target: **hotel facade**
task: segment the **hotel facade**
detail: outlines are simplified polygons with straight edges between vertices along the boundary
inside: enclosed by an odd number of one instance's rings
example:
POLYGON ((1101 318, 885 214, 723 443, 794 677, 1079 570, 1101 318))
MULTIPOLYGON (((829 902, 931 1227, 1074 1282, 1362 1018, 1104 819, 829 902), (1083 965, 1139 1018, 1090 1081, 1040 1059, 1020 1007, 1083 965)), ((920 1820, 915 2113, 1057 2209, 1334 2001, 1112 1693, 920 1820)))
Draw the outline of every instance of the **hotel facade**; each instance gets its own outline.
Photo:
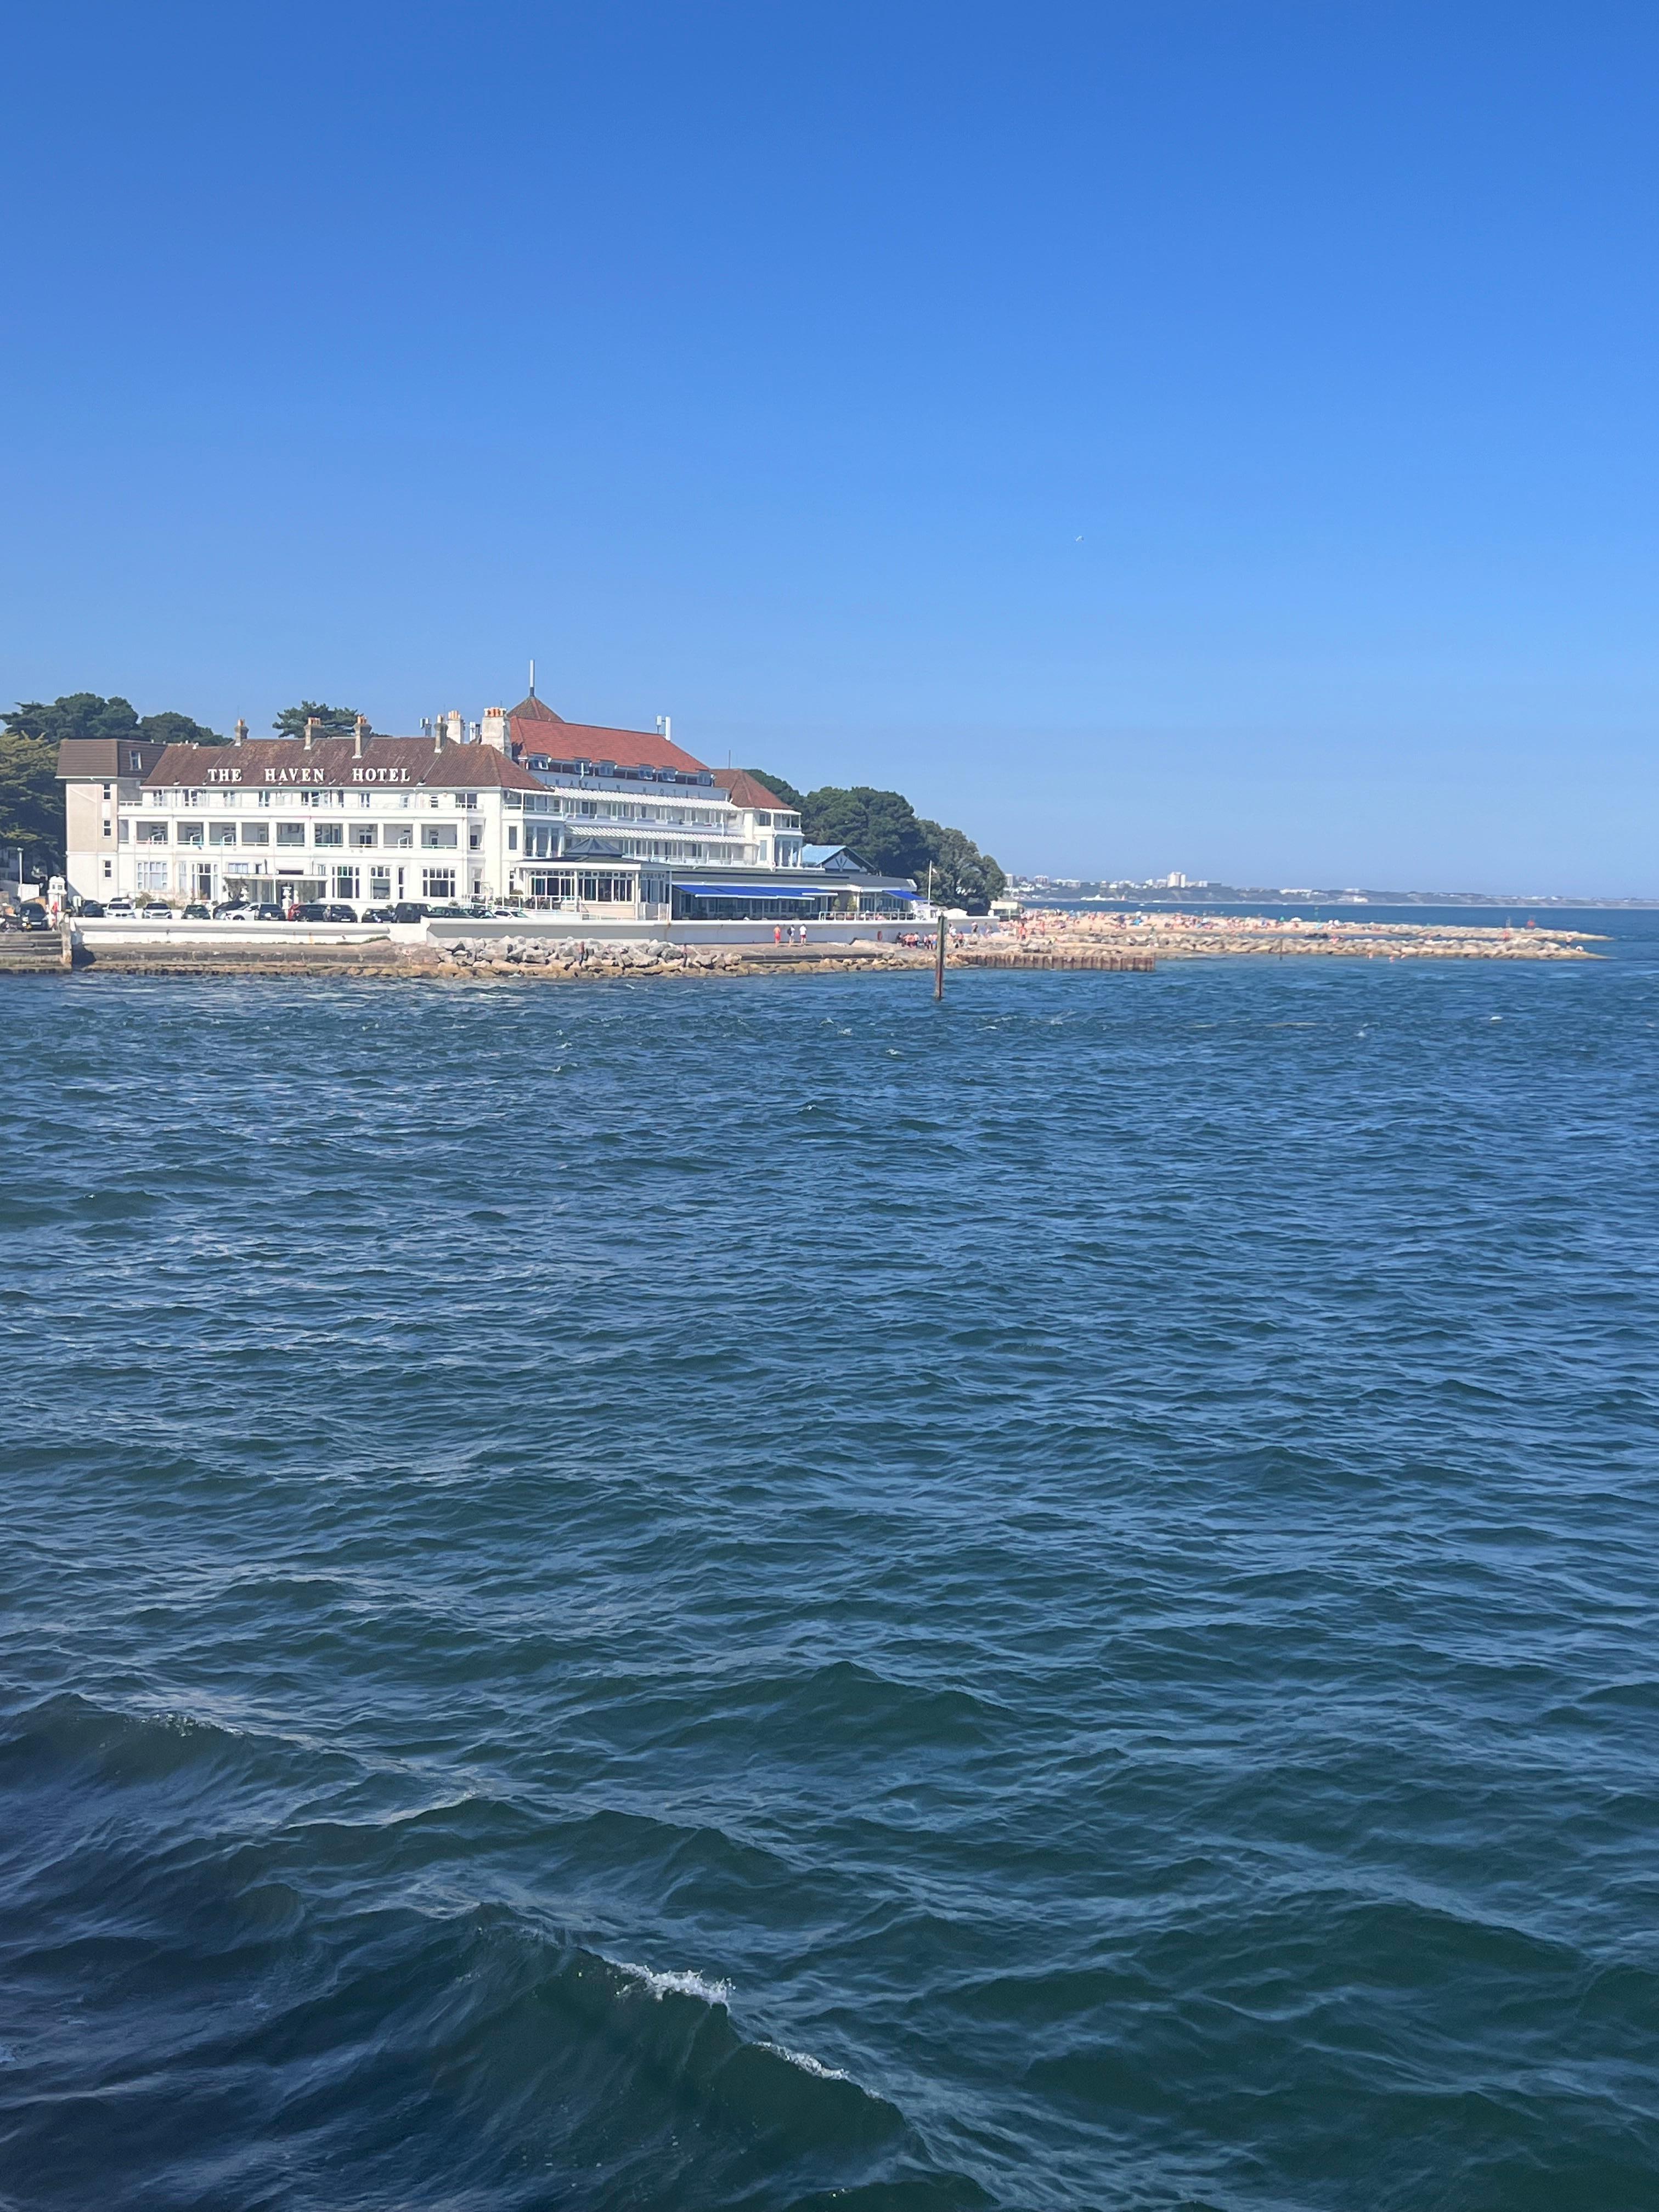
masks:
POLYGON ((512 709, 493 708, 471 725, 458 712, 437 719, 420 738, 378 737, 361 717, 353 737, 325 737, 316 723, 299 739, 249 740, 243 724, 229 746, 154 745, 125 738, 65 740, 58 769, 65 791, 68 890, 72 900, 96 902, 345 903, 359 911, 404 902, 506 905, 581 919, 792 921, 915 918, 925 911, 914 884, 871 873, 842 849, 806 847, 797 812, 747 774, 711 769, 672 743, 669 734, 568 723, 532 695, 512 709))

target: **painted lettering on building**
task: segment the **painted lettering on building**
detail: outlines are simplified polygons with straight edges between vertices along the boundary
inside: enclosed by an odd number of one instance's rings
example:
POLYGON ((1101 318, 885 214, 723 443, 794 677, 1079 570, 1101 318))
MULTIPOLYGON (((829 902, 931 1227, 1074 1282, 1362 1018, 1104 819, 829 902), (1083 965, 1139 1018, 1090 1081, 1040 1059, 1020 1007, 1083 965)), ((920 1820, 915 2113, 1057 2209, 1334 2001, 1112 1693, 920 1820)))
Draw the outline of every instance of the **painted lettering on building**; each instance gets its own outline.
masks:
POLYGON ((223 785, 240 782, 242 779, 242 769, 239 767, 207 769, 204 772, 206 782, 223 785))
POLYGON ((353 781, 360 783, 403 783, 410 781, 408 771, 404 768, 374 767, 355 767, 352 771, 353 781))

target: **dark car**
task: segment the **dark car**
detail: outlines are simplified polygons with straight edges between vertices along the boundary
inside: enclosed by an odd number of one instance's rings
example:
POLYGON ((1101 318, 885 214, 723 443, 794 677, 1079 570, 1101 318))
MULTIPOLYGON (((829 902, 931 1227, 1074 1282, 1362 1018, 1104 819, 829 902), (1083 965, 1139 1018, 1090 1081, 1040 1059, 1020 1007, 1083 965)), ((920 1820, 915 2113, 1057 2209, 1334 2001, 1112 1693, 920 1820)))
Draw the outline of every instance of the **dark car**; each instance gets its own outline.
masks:
POLYGON ((366 923, 386 924, 393 921, 396 918, 395 909, 390 906, 365 908, 361 919, 366 923))
POLYGON ((92 900, 82 901, 77 909, 78 917, 90 919, 105 919, 105 907, 101 902, 92 900))
POLYGON ((270 902, 264 902, 257 905, 253 910, 253 917, 256 921, 281 921, 285 918, 283 908, 279 903, 270 902))
POLYGON ((324 908, 324 919, 331 923, 355 923, 357 919, 356 910, 346 903, 330 903, 324 908))
POLYGON ((207 920, 211 918, 209 907, 205 903, 198 902, 192 902, 185 906, 184 912, 184 919, 194 919, 207 920))
POLYGON ((46 905, 39 901, 26 901, 18 908, 18 920, 20 929, 26 931, 45 931, 52 926, 46 905))
POLYGON ((413 902, 398 902, 392 910, 393 921, 400 924, 413 924, 427 919, 428 909, 423 903, 413 902))
POLYGON ((453 902, 429 907, 427 910, 428 919, 467 919, 465 909, 453 902))
POLYGON ((330 918, 329 910, 322 902, 307 902, 299 905, 291 910, 291 918, 306 922, 321 922, 330 918))

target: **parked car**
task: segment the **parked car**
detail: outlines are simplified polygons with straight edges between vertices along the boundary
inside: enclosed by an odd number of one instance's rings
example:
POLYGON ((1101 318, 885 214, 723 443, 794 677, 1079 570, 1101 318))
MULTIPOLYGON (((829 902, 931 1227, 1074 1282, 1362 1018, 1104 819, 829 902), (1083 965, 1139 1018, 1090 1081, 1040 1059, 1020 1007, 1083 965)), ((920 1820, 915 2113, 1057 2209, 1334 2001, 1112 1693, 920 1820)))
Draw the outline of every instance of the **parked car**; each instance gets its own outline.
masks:
POLYGON ((136 913, 135 904, 131 897, 118 896, 106 902, 106 913, 110 917, 121 917, 131 916, 136 913))
POLYGON ((104 904, 94 900, 82 900, 76 908, 77 918, 86 919, 103 919, 106 911, 104 904))
POLYGON ((423 903, 413 902, 398 902, 392 908, 392 918, 398 924, 413 924, 427 919, 429 909, 423 903))
POLYGON ((389 924, 396 919, 396 909, 391 906, 368 908, 364 909, 361 918, 366 923, 389 924))
POLYGON ((184 909, 184 919, 210 920, 211 916, 210 908, 206 903, 199 902, 193 902, 187 904, 184 909))
POLYGON ((252 910, 252 919, 263 921, 283 921, 285 918, 284 909, 280 904, 273 902, 262 902, 256 905, 252 910))
POLYGON ((216 905, 213 910, 212 919, 238 921, 248 919, 252 910, 246 901, 227 901, 216 905))
POLYGON ((356 910, 349 904, 333 902, 326 905, 325 911, 325 919, 331 923, 356 923, 357 917, 356 910))
POLYGON ((466 910, 459 904, 449 902, 431 906, 427 910, 427 919, 468 919, 466 910))
POLYGON ((31 900, 23 902, 18 908, 18 921, 20 928, 24 931, 45 931, 52 926, 46 905, 42 902, 31 900))
POLYGON ((307 902, 289 908, 289 918, 305 922, 322 922, 329 918, 327 908, 321 902, 307 902))

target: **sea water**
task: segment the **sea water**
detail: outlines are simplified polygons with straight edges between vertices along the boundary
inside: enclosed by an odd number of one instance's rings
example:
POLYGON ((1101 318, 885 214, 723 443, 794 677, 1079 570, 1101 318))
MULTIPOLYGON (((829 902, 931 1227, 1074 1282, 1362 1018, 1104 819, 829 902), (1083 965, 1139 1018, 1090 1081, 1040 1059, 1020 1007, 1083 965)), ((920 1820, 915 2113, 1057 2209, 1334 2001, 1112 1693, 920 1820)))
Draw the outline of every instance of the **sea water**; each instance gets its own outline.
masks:
POLYGON ((3 1612, 0 1643, 0 2203, 25 2209, 770 2208, 1170 2207, 1612 2212, 1659 2204, 1659 1686, 1654 1348, 1659 1325, 1659 939, 1624 916, 1611 959, 1582 966, 1247 960, 1165 966, 1157 975, 957 974, 935 1009, 929 975, 484 986, 29 977, 2 984, 3 1612))

